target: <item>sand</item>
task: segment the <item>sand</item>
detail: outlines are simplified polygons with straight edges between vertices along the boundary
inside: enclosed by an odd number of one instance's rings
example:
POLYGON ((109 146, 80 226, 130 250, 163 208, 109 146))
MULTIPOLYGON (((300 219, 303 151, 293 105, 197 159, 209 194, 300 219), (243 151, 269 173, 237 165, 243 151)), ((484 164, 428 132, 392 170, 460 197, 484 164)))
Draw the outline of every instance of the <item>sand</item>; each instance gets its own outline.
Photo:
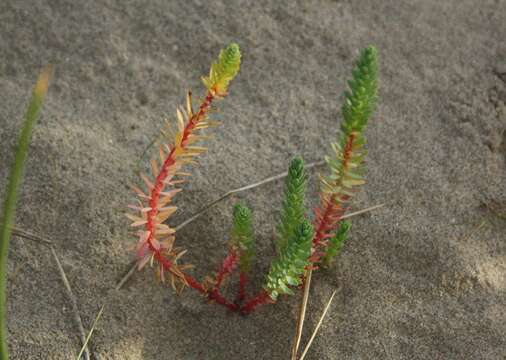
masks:
MULTIPOLYGON (((501 217, 506 211, 506 9, 505 1, 438 0, 414 1, 215 1, 5 1, 0 2, 0 190, 5 187, 12 151, 32 84, 43 64, 52 63, 55 70, 42 115, 34 133, 16 219, 17 226, 52 241, 75 294, 85 329, 89 329, 101 304, 108 304, 89 346, 94 359, 288 359, 300 294, 262 308, 246 319, 209 304, 190 290, 179 296, 157 282, 151 270, 135 274, 120 293, 110 294, 109 290, 127 269, 132 257, 126 206, 133 198, 129 183, 140 183, 135 169, 144 149, 155 138, 164 118, 171 117, 189 88, 202 97, 201 79, 221 47, 234 40, 243 50, 243 66, 217 116, 222 122, 186 189, 175 200, 179 210, 171 223, 178 224, 204 205, 229 190, 284 171, 292 157, 299 154, 308 162, 322 160, 339 124, 342 93, 359 49, 373 43, 380 51, 380 103, 367 131, 369 153, 367 183, 352 205, 354 210, 385 202, 388 206, 354 219, 351 237, 331 270, 314 274, 303 345, 334 288, 339 290, 307 359, 505 359, 506 350, 506 221, 501 217)), ((12 359, 74 359, 81 346, 70 303, 48 247, 36 242, 14 237, 9 254, 8 303, 9 345, 12 359)), ((271 259, 276 217, 281 203, 282 182, 278 181, 226 200, 178 233, 178 244, 188 247, 187 261, 197 265, 193 273, 200 278, 213 271, 226 252, 233 203, 240 199, 253 209, 258 255, 250 291, 258 289, 271 259)), ((322 168, 311 171, 308 207, 317 203, 317 173, 322 168)))

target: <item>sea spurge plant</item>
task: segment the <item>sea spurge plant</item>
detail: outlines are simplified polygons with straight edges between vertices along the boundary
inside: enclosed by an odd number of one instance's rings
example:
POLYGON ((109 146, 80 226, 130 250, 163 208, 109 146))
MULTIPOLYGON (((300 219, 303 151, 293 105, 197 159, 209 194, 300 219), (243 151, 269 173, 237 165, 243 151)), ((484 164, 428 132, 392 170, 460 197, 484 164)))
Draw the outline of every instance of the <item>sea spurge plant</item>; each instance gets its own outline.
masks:
POLYGON ((237 44, 231 44, 221 52, 218 62, 212 65, 209 77, 202 79, 207 88, 207 93, 204 99, 200 104, 196 112, 193 108, 191 92, 187 95, 186 108, 179 107, 176 112, 177 127, 174 131, 169 123, 165 133, 169 142, 159 147, 159 158, 151 159, 151 176, 142 175, 146 191, 133 187, 139 198, 137 204, 129 206, 138 213, 126 215, 133 221, 131 226, 143 228, 138 233, 137 255, 139 259, 139 269, 149 262, 158 264, 160 279, 164 280, 166 271, 170 273, 173 284, 189 285, 204 293, 206 289, 199 283, 191 277, 183 272, 190 265, 179 265, 178 261, 186 250, 178 250, 174 247, 175 235, 175 229, 164 223, 176 211, 176 207, 171 205, 174 195, 182 190, 174 186, 183 182, 188 173, 181 171, 184 166, 197 163, 195 158, 207 149, 195 144, 206 138, 200 134, 201 130, 218 124, 209 119, 209 114, 214 98, 225 96, 229 83, 237 73, 240 65, 241 55, 237 44))
POLYGON ((161 280, 165 280, 165 273, 170 274, 173 286, 180 288, 188 286, 198 291, 211 301, 243 314, 248 314, 260 305, 276 302, 281 295, 289 295, 304 282, 305 274, 321 265, 328 266, 343 247, 350 229, 350 222, 340 220, 348 208, 352 197, 364 183, 365 166, 364 161, 366 155, 364 131, 377 101, 377 51, 372 45, 362 51, 353 71, 342 109, 343 120, 335 143, 331 144, 332 152, 326 159, 330 174, 320 177, 321 186, 320 203, 315 210, 312 224, 306 217, 304 198, 307 180, 302 159, 296 157, 290 164, 285 184, 284 196, 276 234, 277 257, 273 260, 261 290, 249 297, 246 293, 248 274, 253 269, 254 251, 254 241, 251 211, 242 204, 235 205, 233 212, 233 222, 227 254, 213 275, 201 283, 186 272, 190 265, 178 263, 185 250, 174 247, 176 229, 165 223, 177 208, 172 203, 173 196, 182 189, 174 187, 185 180, 181 178, 189 175, 182 167, 196 163, 196 157, 207 149, 194 144, 207 138, 200 134, 200 130, 215 125, 208 117, 214 99, 226 96, 230 81, 237 75, 240 65, 241 55, 237 44, 232 44, 220 52, 218 61, 212 64, 209 76, 202 78, 208 92, 196 111, 193 110, 191 92, 187 94, 186 109, 180 108, 176 111, 177 128, 174 132, 168 124, 165 132, 168 142, 159 147, 159 159, 151 160, 151 176, 143 176, 146 190, 135 188, 138 198, 138 204, 130 206, 137 213, 128 215, 133 222, 132 227, 139 227, 137 253, 140 269, 147 263, 156 264, 161 280), (239 268, 239 282, 237 295, 232 303, 220 293, 226 278, 230 276, 239 268))

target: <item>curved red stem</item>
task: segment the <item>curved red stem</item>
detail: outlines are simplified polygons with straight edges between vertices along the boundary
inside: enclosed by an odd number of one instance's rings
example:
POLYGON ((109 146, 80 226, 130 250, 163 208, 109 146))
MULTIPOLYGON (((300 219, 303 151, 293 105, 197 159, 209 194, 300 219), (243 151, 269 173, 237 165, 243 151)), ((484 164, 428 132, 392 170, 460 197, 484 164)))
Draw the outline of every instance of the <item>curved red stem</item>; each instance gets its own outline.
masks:
MULTIPOLYGON (((164 180, 168 177, 169 169, 176 161, 175 154, 175 147, 173 147, 164 162, 150 192, 149 206, 151 209, 147 214, 146 230, 150 232, 147 241, 149 244, 151 250, 156 253, 161 251, 153 246, 153 240, 155 237, 155 227, 154 220, 158 212, 158 203, 160 196, 160 194, 164 186, 164 180)), ((190 118, 183 131, 181 143, 181 147, 187 146, 188 138, 191 133, 200 120, 204 117, 209 108, 214 98, 213 92, 208 92, 208 93, 204 101, 199 107, 199 111, 190 118)))
MULTIPOLYGON (((184 279, 188 285, 190 287, 207 296, 209 300, 213 300, 218 304, 222 305, 226 307, 230 310, 235 311, 238 309, 238 306, 234 304, 229 302, 221 295, 217 289, 210 291, 206 290, 206 289, 203 285, 190 275, 183 273, 184 279)), ((172 262, 164 257, 159 253, 155 253, 155 258, 163 267, 165 271, 169 271, 175 275, 180 276, 179 274, 173 271, 172 266, 172 262)))
POLYGON ((221 287, 222 283, 226 276, 232 273, 235 269, 239 260, 239 256, 236 250, 232 248, 230 248, 228 253, 217 272, 215 289, 219 289, 221 287))
POLYGON ((266 291, 262 289, 261 292, 244 305, 240 310, 243 315, 247 315, 248 314, 254 310, 259 306, 265 304, 274 302, 266 291))

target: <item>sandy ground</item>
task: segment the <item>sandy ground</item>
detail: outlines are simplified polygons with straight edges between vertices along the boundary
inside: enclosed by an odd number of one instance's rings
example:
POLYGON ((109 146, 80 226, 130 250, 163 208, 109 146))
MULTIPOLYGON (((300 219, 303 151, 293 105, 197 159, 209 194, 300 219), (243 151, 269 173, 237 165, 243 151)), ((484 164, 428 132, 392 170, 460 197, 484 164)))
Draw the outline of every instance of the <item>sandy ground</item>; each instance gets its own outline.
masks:
MULTIPOLYGON (((506 211, 506 4, 503 0, 349 1, 252 1, 43 1, 0 1, 0 188, 4 188, 15 141, 32 84, 43 64, 52 63, 56 69, 41 119, 35 131, 18 210, 17 226, 53 241, 76 296, 85 327, 89 328, 102 302, 108 304, 89 347, 95 359, 288 359, 299 295, 263 308, 247 318, 229 314, 188 290, 180 297, 156 282, 151 271, 136 274, 121 292, 108 296, 109 289, 123 275, 132 259, 125 208, 132 198, 127 184, 140 182, 135 172, 140 155, 189 88, 202 95, 199 79, 223 45, 236 40, 243 50, 243 67, 218 115, 223 121, 193 177, 176 202, 181 209, 173 219, 175 225, 224 192, 283 171, 292 157, 300 153, 308 162, 322 159, 338 125, 342 91, 359 48, 375 43, 381 55, 381 101, 367 132, 369 142, 368 183, 354 203, 355 210, 387 201, 387 207, 355 219, 351 238, 332 271, 315 273, 304 344, 332 290, 341 289, 307 359, 505 359, 506 353, 506 222, 501 217, 506 211)), ((77 328, 53 258, 46 246, 15 237, 9 255, 8 321, 12 359, 74 359, 80 347, 77 328)), ((273 221, 280 206, 282 183, 277 182, 228 199, 179 233, 178 242, 190 249, 186 260, 198 265, 194 275, 201 277, 212 270, 225 253, 233 203, 240 198, 253 208, 259 254, 253 288, 257 288, 272 257, 273 221)), ((316 171, 312 171, 308 205, 316 204, 316 171)))

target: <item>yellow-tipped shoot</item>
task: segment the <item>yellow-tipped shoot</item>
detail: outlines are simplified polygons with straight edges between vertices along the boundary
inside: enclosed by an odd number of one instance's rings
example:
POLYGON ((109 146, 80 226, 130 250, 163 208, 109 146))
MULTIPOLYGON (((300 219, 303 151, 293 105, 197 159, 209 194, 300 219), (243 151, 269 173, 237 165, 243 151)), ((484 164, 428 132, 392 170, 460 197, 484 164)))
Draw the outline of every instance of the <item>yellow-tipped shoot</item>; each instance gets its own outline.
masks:
POLYGON ((188 91, 186 99, 186 106, 177 108, 175 126, 167 120, 166 127, 162 132, 165 136, 166 143, 159 145, 158 155, 150 161, 151 175, 141 175, 146 190, 133 187, 138 197, 137 204, 129 206, 137 214, 127 214, 128 218, 134 222, 130 225, 141 229, 138 233, 137 255, 139 259, 139 268, 148 263, 158 262, 160 279, 164 280, 164 272, 169 271, 172 276, 172 282, 178 280, 185 284, 202 289, 202 287, 182 272, 186 265, 178 266, 177 261, 186 250, 175 250, 174 246, 175 236, 175 229, 165 223, 174 213, 177 208, 171 205, 174 195, 180 191, 175 185, 183 183, 190 173, 182 171, 183 166, 197 164, 196 157, 208 150, 197 143, 209 137, 199 134, 200 130, 220 124, 208 118, 214 98, 225 96, 229 83, 236 75, 239 69, 241 56, 237 44, 232 44, 220 52, 218 61, 212 64, 209 77, 203 79, 208 91, 206 95, 195 112, 192 102, 192 94, 188 91))

